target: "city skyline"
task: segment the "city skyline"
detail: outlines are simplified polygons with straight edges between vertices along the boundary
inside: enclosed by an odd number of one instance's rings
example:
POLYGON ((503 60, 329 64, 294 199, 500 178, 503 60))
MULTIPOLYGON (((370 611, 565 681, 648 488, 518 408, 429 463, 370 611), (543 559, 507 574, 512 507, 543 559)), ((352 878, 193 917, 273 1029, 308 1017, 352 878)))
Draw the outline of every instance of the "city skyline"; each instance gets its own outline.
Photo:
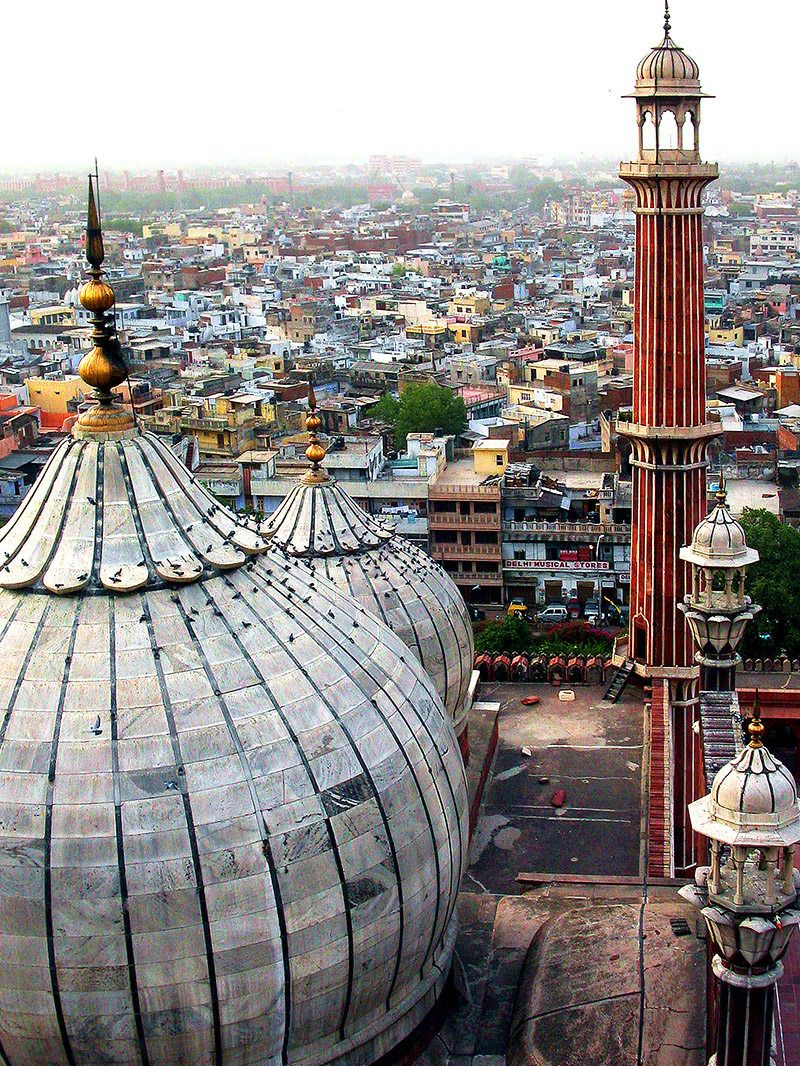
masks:
MULTIPOLYGON (((108 169, 212 166, 253 167, 292 163, 360 163, 377 153, 409 154, 428 162, 466 163, 477 159, 630 157, 636 140, 633 108, 618 97, 630 91, 643 40, 657 44, 664 14, 660 0, 618 0, 602 11, 587 0, 570 0, 554 12, 515 2, 501 5, 498 18, 487 20, 478 4, 405 4, 401 16, 352 0, 333 8, 311 0, 290 9, 265 12, 250 2, 234 2, 226 22, 219 24, 210 5, 156 4, 145 0, 134 19, 113 6, 103 11, 107 58, 98 56, 99 70, 76 79, 75 60, 82 47, 85 27, 61 6, 48 2, 36 10, 16 8, 8 15, 7 79, 23 88, 18 114, 7 122, 3 171, 82 168, 96 154, 108 169), (34 46, 38 65, 33 74, 30 56, 34 46)), ((780 0, 761 5, 761 19, 741 0, 732 0, 722 8, 673 0, 673 37, 699 63, 704 90, 717 98, 705 109, 704 155, 721 160, 784 160, 800 155, 800 133, 784 124, 780 108, 764 109, 762 100, 780 100, 791 92, 792 44, 799 19, 795 6, 780 0), (747 18, 747 53, 743 53, 743 20, 747 18)))

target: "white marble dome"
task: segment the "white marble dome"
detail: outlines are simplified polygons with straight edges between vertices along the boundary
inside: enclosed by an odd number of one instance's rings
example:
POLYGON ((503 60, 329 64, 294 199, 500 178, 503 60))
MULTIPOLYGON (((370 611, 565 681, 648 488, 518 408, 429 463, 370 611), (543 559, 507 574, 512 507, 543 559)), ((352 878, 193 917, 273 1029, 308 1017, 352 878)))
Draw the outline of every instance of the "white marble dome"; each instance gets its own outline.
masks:
POLYGON ((455 734, 431 680, 391 630, 315 574, 263 555, 268 545, 256 526, 235 519, 201 487, 158 438, 130 429, 61 443, 0 540, 0 1058, 8 1066, 261 1066, 372 1062, 398 1045, 430 1011, 449 973, 455 934, 455 905, 467 844, 466 785, 455 734))
POLYGON ((681 559, 703 567, 718 566, 729 568, 745 567, 759 560, 759 556, 757 551, 748 547, 743 527, 733 516, 726 504, 725 492, 721 490, 718 494, 718 502, 708 516, 699 523, 694 532, 690 546, 681 551, 681 559))
POLYGON ((774 758, 765 746, 754 748, 749 745, 736 758, 721 769, 715 777, 710 794, 709 813, 716 821, 738 829, 779 829, 798 821, 798 795, 792 775, 780 761, 774 758))
POLYGON ((351 500, 334 479, 321 474, 307 481, 302 480, 287 496, 263 527, 271 537, 275 551, 285 557, 304 561, 310 573, 322 575, 393 630, 425 668, 453 721, 458 736, 463 737, 466 727, 466 698, 475 655, 472 627, 462 595, 444 570, 420 549, 372 517, 351 500))

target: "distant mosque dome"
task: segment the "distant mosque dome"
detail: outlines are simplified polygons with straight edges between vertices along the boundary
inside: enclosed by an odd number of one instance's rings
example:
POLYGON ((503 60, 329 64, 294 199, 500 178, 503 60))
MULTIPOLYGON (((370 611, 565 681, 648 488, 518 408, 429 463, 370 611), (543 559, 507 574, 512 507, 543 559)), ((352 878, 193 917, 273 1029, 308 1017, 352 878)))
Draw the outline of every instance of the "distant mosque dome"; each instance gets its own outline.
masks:
POLYGON ((285 498, 263 527, 280 556, 304 561, 310 573, 323 576, 347 596, 391 628, 427 671, 454 723, 456 732, 466 746, 466 701, 474 658, 474 642, 471 622, 462 595, 450 577, 428 555, 362 510, 327 473, 318 468, 326 453, 316 439, 315 429, 320 425, 311 391, 311 412, 307 421, 314 439, 306 455, 316 456, 316 465, 285 498))
MULTIPOLYGON (((0 1057, 16 1066, 74 1062, 81 1066, 174 1066, 179 1063, 327 1066, 375 1062, 412 1034, 432 1009, 449 975, 456 931, 456 899, 467 847, 466 781, 453 729, 430 679, 392 631, 324 581, 288 562, 263 558, 269 544, 256 524, 232 516, 195 480, 160 439, 133 427, 131 414, 114 406, 110 389, 125 373, 99 303, 94 314, 96 347, 80 363, 83 379, 98 390, 100 404, 80 416, 72 438, 59 446, 0 538, 0 658, 5 706, 0 721, 0 845, 3 905, 0 909, 0 1057)), ((94 282, 101 276, 102 242, 92 199, 86 245, 94 282)))

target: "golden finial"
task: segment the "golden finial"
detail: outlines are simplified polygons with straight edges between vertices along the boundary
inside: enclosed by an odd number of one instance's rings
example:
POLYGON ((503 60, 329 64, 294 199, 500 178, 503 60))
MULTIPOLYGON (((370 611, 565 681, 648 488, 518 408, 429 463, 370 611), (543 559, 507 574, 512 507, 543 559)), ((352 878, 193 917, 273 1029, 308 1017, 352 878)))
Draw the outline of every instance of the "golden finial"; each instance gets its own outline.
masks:
POLYGON ((716 499, 719 505, 725 505, 727 497, 727 493, 725 484, 724 469, 721 469, 719 486, 716 495, 716 499))
POLYGON ((309 414, 306 419, 306 426, 309 432, 309 445, 305 453, 307 459, 312 465, 311 470, 306 473, 302 479, 304 484, 314 484, 327 481, 328 477, 327 473, 321 469, 320 464, 325 457, 327 451, 318 440, 317 431, 322 423, 316 412, 316 400, 312 382, 310 383, 308 397, 309 414))
POLYGON ((665 0, 664 21, 664 30, 665 40, 669 37, 671 26, 670 19, 669 4, 668 0, 665 0))
POLYGON ((95 389, 94 397, 96 405, 79 416, 76 427, 77 436, 114 433, 132 428, 134 423, 131 413, 114 406, 115 398, 111 390, 125 380, 128 374, 115 333, 113 321, 108 320, 108 312, 114 307, 115 299, 111 286, 103 279, 101 266, 104 259, 104 248, 99 215, 91 176, 89 176, 88 202, 86 236, 86 257, 90 265, 88 272, 90 279, 80 289, 79 298, 83 307, 93 314, 92 348, 79 363, 78 372, 83 381, 95 389))
POLYGON ((747 730, 750 740, 749 746, 754 749, 762 748, 763 744, 763 737, 765 728, 761 720, 759 691, 757 687, 755 693, 752 717, 748 723, 747 730))

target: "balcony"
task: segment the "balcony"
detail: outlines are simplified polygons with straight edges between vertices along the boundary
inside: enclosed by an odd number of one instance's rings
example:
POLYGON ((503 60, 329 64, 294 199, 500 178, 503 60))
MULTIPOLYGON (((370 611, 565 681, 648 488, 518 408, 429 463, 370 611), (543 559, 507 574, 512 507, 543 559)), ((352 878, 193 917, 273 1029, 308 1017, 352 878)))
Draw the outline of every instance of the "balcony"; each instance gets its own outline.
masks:
POLYGON ((472 572, 453 572, 447 571, 448 575, 458 586, 465 587, 473 587, 478 584, 483 585, 488 585, 495 584, 499 586, 503 584, 503 578, 502 573, 491 571, 476 570, 472 572))
POLYGON ((502 521, 503 534, 518 534, 529 535, 534 534, 541 538, 574 539, 595 539, 602 535, 605 539, 629 540, 631 536, 631 525, 623 523, 554 522, 542 521, 502 521))
POLYGON ((453 559, 479 561, 485 559, 500 561, 501 557, 501 545, 466 545, 455 543, 433 543, 431 547, 431 553, 434 558, 453 559))
POLYGON ((500 531, 500 515, 480 514, 438 513, 434 511, 429 511, 429 521, 431 529, 442 528, 451 529, 455 528, 500 531))
POLYGON ((488 498, 500 501, 501 492, 500 483, 490 485, 442 484, 430 485, 429 490, 430 499, 435 500, 439 499, 448 500, 454 497, 472 498, 473 497, 488 498))

